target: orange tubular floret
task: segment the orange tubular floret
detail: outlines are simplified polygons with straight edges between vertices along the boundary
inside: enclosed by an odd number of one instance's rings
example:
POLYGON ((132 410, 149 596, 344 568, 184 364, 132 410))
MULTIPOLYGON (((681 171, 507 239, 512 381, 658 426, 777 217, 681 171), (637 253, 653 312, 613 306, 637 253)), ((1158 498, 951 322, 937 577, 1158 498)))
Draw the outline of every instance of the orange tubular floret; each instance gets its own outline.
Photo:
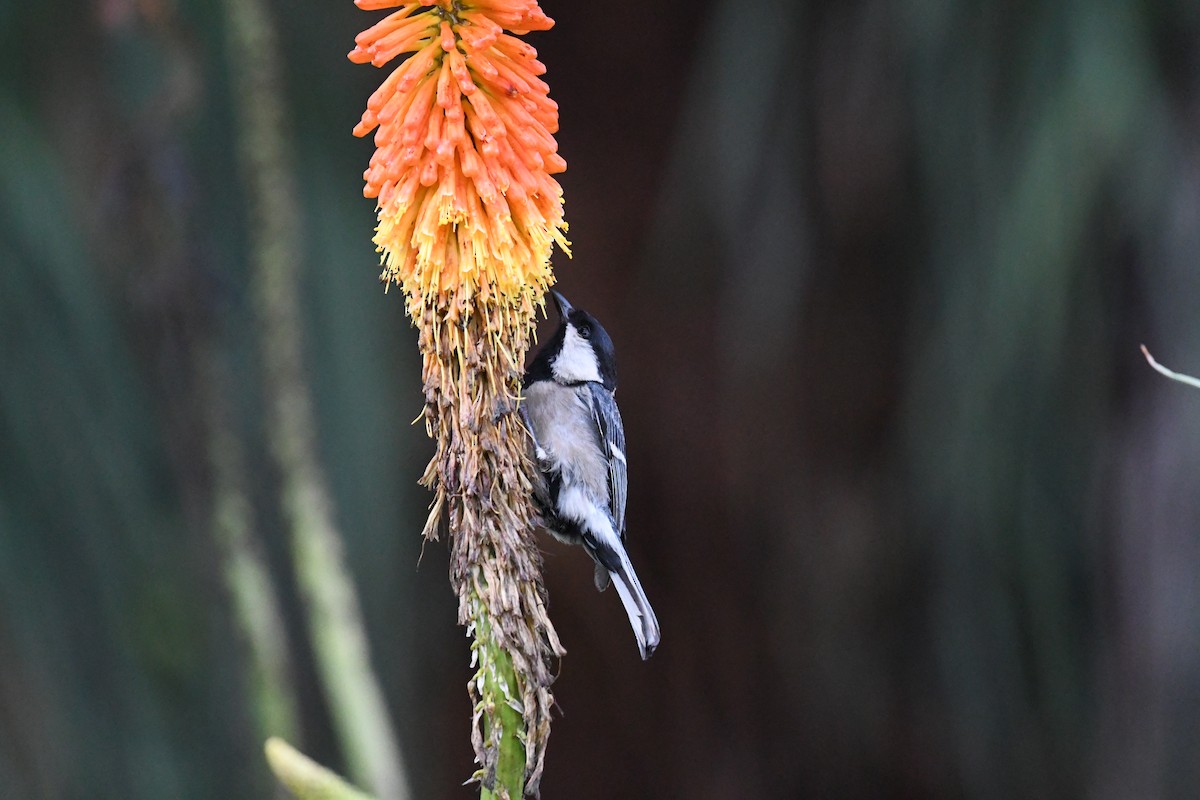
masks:
POLYGON ((432 81, 426 81, 413 95, 413 101, 398 127, 402 135, 400 140, 406 145, 410 146, 416 144, 422 132, 426 130, 428 117, 432 114, 434 108, 432 101, 437 85, 432 81))
POLYGON ((498 38, 495 47, 497 52, 510 58, 515 61, 526 64, 533 74, 540 75, 546 72, 546 66, 536 59, 536 49, 513 36, 505 34, 498 38))
POLYGON ((455 50, 447 54, 446 58, 446 62, 459 85, 459 89, 465 96, 474 93, 478 88, 471 76, 464 57, 459 51, 455 50))
POLYGON ((499 72, 484 52, 471 53, 466 56, 466 62, 470 68, 482 76, 485 80, 494 80, 499 76, 499 72))
POLYGON ((414 26, 415 31, 406 31, 393 37, 389 37, 386 41, 382 40, 369 50, 369 60, 372 65, 380 67, 391 61, 398 55, 408 52, 417 52, 428 45, 432 32, 429 26, 414 26))
POLYGON ((504 126, 492 105, 492 101, 482 92, 477 92, 468 98, 468 105, 478 116, 481 122, 486 126, 491 137, 497 138, 505 136, 507 132, 504 126))
POLYGON ((399 30, 404 30, 409 27, 414 19, 418 21, 418 24, 424 26, 428 22, 420 22, 428 18, 428 14, 422 14, 415 17, 410 16, 411 9, 402 9, 389 15, 373 26, 358 34, 355 38, 356 45, 360 48, 365 48, 385 37, 399 30))
POLYGON ((492 46, 502 33, 502 28, 483 15, 465 13, 461 16, 469 23, 458 27, 458 32, 463 50, 468 53, 480 51, 492 46))
POLYGON ((403 3, 396 0, 354 0, 355 4, 359 9, 366 10, 378 10, 386 8, 399 7, 403 9, 413 10, 420 7, 423 3, 403 3))

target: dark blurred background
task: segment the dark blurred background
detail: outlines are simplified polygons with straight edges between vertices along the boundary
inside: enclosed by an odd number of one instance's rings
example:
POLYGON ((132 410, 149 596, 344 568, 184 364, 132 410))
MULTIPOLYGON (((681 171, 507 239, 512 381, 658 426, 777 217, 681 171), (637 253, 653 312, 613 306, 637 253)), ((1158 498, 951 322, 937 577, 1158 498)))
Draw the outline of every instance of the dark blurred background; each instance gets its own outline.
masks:
MULTIPOLYGON (((1170 367, 1200 374, 1200 5, 1191 0, 1074 0, 1037 2, 673 0, 642 4, 544 0, 556 28, 533 36, 561 111, 560 145, 574 259, 554 258, 561 289, 604 321, 617 343, 631 466, 629 523, 633 558, 664 627, 660 652, 642 664, 615 595, 594 593, 586 556, 543 538, 551 614, 566 647, 543 790, 545 798, 1188 798, 1200 784, 1200 393, 1153 374, 1137 351, 1143 341, 1170 367)), ((0 798, 263 798, 276 792, 262 759, 245 647, 213 529, 223 496, 241 496, 284 614, 299 746, 333 768, 347 768, 311 651, 280 505, 281 476, 266 442, 260 327, 249 295, 253 225, 237 160, 237 51, 222 4, 188 0, 97 0, 56 4, 0 0, 0 798)), ((382 293, 361 177, 372 147, 349 133, 383 72, 345 60, 355 34, 378 17, 341 2, 271 3, 299 223, 302 333, 318 446, 389 709, 417 798, 471 797, 467 649, 446 575, 446 548, 419 542, 429 497, 415 485, 432 450, 421 428, 417 346, 398 293, 382 293)))

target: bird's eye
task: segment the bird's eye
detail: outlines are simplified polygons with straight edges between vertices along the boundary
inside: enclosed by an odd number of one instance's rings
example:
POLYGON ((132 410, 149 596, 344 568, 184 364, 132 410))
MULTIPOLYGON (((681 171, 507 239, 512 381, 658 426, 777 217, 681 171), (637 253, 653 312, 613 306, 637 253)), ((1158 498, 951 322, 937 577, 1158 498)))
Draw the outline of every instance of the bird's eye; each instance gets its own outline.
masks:
POLYGON ((580 336, 584 339, 590 339, 591 335, 591 330, 589 326, 585 325, 579 327, 578 331, 580 336))

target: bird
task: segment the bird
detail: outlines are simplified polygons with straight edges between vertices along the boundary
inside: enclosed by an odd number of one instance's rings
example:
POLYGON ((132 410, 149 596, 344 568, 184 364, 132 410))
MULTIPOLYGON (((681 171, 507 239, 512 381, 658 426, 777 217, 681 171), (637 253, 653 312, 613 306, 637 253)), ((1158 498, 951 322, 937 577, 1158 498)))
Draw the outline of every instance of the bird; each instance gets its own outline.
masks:
POLYGON ((599 592, 614 584, 630 621, 642 660, 648 659, 660 642, 660 627, 627 553, 625 520, 628 470, 623 423, 614 397, 617 383, 614 344, 595 316, 574 306, 559 292, 550 290, 559 315, 559 327, 529 364, 523 378, 521 412, 532 439, 536 461, 542 480, 534 492, 546 529, 559 541, 582 546, 595 563, 594 582, 599 592))

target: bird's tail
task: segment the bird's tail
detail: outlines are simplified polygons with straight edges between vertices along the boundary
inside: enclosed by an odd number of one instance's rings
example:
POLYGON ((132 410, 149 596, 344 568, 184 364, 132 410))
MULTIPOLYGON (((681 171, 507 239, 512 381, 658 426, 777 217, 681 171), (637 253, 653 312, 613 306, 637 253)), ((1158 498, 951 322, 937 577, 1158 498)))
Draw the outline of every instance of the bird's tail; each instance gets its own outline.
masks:
POLYGON ((660 639, 660 631, 659 624, 627 555, 623 549, 613 554, 614 558, 604 560, 609 562, 606 566, 626 611, 637 641, 642 660, 648 659, 658 646, 660 639))

